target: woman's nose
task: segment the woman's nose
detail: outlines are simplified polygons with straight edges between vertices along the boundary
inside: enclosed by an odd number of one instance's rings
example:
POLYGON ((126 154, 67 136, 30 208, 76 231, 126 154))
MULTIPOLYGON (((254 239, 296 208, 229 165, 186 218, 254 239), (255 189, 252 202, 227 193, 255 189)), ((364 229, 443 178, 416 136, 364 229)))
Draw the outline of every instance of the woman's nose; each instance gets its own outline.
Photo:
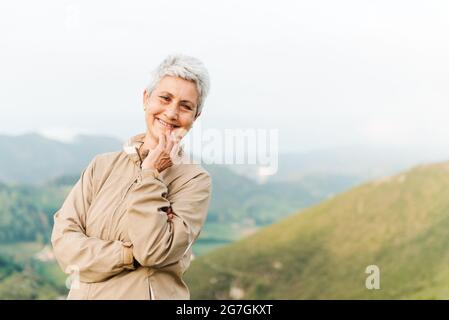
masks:
POLYGON ((168 106, 165 113, 168 118, 173 119, 177 119, 178 117, 178 107, 177 109, 176 105, 172 104, 173 105, 168 106))

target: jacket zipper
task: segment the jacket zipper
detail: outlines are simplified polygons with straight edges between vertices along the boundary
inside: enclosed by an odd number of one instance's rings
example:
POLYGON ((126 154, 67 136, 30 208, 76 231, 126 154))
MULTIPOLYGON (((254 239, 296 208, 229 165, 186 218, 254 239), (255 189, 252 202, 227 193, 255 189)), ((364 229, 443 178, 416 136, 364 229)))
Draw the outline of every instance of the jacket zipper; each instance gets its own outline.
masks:
POLYGON ((150 300, 154 300, 154 293, 152 288, 151 279, 148 280, 149 286, 149 292, 150 300))
POLYGON ((112 225, 113 219, 116 213, 116 212, 120 207, 129 191, 134 184, 137 180, 137 178, 134 178, 134 179, 125 192, 121 198, 121 199, 115 208, 110 218, 108 232, 108 238, 106 239, 112 239, 110 238, 112 230, 112 225))

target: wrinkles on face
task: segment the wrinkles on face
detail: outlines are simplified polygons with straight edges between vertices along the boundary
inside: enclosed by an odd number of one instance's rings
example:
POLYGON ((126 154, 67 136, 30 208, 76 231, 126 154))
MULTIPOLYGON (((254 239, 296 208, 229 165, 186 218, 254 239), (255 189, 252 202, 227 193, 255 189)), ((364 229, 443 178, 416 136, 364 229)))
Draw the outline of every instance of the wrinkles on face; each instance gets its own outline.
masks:
POLYGON ((158 84, 150 94, 146 90, 144 93, 145 118, 147 127, 147 137, 150 145, 145 145, 144 149, 152 149, 157 145, 159 135, 164 133, 168 130, 186 132, 190 130, 195 119, 196 110, 196 106, 198 99, 198 93, 194 82, 182 79, 178 77, 165 76, 158 84))

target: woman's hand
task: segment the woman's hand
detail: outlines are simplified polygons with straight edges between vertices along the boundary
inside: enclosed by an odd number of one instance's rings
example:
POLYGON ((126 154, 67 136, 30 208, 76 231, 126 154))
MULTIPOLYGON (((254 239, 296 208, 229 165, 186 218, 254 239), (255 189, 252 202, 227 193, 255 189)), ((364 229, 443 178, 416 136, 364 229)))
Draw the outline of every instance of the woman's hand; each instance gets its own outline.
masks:
MULTIPOLYGON (((172 157, 179 149, 179 143, 185 133, 184 131, 179 131, 173 134, 170 130, 165 134, 160 134, 159 139, 158 146, 146 156, 145 160, 142 163, 142 169, 149 168, 153 168, 161 172, 167 168, 173 165, 172 157)), ((171 207, 168 207, 166 214, 167 214, 167 221, 172 221, 174 214, 171 207)))
POLYGON ((170 129, 164 134, 159 134, 159 141, 157 146, 154 150, 150 151, 142 163, 142 169, 155 169, 160 172, 173 165, 172 156, 173 150, 178 150, 179 144, 180 139, 177 137, 173 137, 170 129))

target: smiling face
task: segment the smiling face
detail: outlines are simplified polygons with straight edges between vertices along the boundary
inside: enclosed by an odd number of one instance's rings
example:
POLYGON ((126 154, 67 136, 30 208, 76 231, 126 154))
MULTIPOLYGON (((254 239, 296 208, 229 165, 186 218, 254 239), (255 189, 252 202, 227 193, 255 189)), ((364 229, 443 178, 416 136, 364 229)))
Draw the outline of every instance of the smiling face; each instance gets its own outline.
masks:
POLYGON ((159 82, 150 96, 146 89, 144 93, 145 119, 147 127, 146 139, 150 140, 150 145, 145 146, 152 149, 158 144, 158 138, 160 133, 165 133, 170 130, 175 133, 180 133, 185 130, 183 136, 192 127, 195 117, 198 99, 198 94, 195 83, 178 77, 170 76, 165 76, 159 82))

